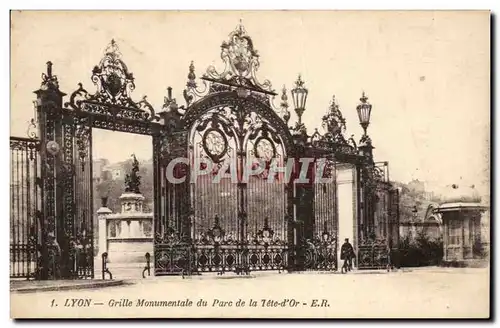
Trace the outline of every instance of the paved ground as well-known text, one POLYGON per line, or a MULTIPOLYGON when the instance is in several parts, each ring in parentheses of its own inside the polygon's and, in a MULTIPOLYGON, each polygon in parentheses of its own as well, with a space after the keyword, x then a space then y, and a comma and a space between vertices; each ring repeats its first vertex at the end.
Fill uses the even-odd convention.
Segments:
POLYGON ((50 291, 73 290, 95 288, 124 285, 126 282, 122 280, 62 280, 34 281, 30 280, 30 281, 24 279, 22 280, 10 280, 10 292, 22 293, 50 291))
POLYGON ((197 279, 183 279, 179 277, 151 278, 137 281, 132 285, 83 290, 32 293, 28 294, 11 293, 11 316, 16 317, 156 317, 164 318, 195 317, 327 317, 335 318, 398 317, 454 318, 473 317, 483 318, 489 316, 489 271, 485 269, 458 269, 426 268, 402 272, 371 274, 284 274, 258 275, 243 279, 215 279, 211 278, 197 279), (206 306, 201 306, 200 300, 207 301, 206 306), (245 301, 244 306, 238 300, 245 301))

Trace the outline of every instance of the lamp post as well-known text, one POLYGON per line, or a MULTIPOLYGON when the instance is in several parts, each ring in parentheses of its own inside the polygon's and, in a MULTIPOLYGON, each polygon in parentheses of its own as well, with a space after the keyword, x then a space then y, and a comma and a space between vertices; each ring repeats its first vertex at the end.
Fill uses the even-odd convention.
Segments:
POLYGON ((361 103, 357 105, 357 111, 359 120, 364 132, 365 137, 367 134, 367 129, 370 123, 370 119, 372 107, 373 106, 369 103, 364 91, 363 90, 362 96, 360 99, 361 103))
POLYGON ((308 93, 308 88, 307 90, 304 86, 304 81, 302 81, 301 76, 300 74, 295 82, 295 86, 296 87, 291 90, 292 98, 294 106, 294 109, 298 117, 298 125, 301 125, 302 123, 301 119, 305 109, 308 93))

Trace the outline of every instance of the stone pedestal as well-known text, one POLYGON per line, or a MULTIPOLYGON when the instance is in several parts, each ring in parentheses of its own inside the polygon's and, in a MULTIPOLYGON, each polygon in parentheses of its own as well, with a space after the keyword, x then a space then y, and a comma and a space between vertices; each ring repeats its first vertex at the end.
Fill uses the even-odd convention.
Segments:
POLYGON ((102 254, 107 251, 107 216, 113 212, 108 208, 103 206, 97 211, 98 221, 98 258, 101 258, 102 254))
POLYGON ((102 208, 98 211, 99 223, 99 257, 106 251, 108 255, 109 268, 123 265, 128 266, 132 265, 138 268, 145 265, 145 257, 146 251, 153 255, 153 213, 144 213, 143 208, 144 196, 140 194, 125 193, 120 196, 121 208, 121 213, 112 213, 110 209, 106 208, 102 208))
POLYGON ((141 194, 129 193, 125 193, 120 196, 121 208, 121 213, 125 214, 128 213, 142 213, 143 211, 143 204, 145 197, 141 194))

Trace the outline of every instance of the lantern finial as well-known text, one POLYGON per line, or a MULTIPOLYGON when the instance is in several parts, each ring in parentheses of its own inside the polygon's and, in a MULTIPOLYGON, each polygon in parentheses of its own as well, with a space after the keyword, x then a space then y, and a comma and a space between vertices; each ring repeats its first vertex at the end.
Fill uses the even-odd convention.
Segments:
POLYGON ((357 110, 360 123, 364 131, 364 135, 368 134, 367 133, 367 129, 370 123, 370 118, 371 114, 372 106, 368 101, 368 97, 366 95, 364 91, 362 92, 362 96, 360 99, 361 103, 357 106, 357 110))
POLYGON ((295 88, 291 89, 293 104, 294 102, 294 109, 297 115, 299 126, 302 122, 301 119, 305 109, 307 99, 308 91, 304 86, 304 81, 302 80, 301 73, 300 75, 299 73, 298 78, 295 82, 295 88))

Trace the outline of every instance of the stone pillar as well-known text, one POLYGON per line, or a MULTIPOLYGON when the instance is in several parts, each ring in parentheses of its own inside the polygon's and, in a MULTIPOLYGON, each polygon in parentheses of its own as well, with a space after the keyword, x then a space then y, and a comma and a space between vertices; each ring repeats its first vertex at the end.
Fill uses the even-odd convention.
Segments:
POLYGON ((340 247, 344 242, 347 237, 352 245, 357 253, 356 234, 357 228, 356 197, 357 192, 356 189, 356 178, 355 180, 356 172, 355 167, 351 165, 337 165, 337 192, 338 230, 338 259, 340 260, 340 247))
POLYGON ((98 219, 98 226, 99 224, 98 231, 98 241, 99 253, 98 258, 100 258, 103 253, 108 251, 107 246, 108 231, 107 226, 107 216, 113 212, 107 207, 102 207, 97 211, 98 219))

